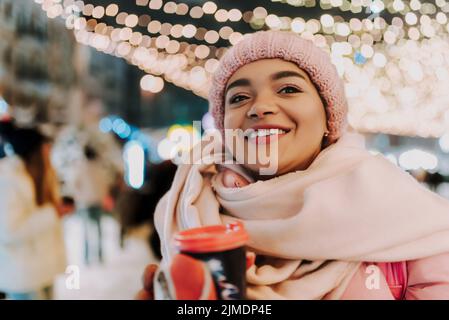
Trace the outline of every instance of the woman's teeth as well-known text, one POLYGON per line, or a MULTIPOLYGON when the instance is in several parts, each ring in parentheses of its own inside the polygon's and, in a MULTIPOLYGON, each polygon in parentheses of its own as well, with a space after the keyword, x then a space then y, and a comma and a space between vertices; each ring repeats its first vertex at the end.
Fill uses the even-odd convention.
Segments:
POLYGON ((260 129, 256 130, 251 130, 244 135, 250 139, 254 139, 257 137, 263 137, 273 135, 285 134, 286 132, 285 130, 279 129, 260 129))

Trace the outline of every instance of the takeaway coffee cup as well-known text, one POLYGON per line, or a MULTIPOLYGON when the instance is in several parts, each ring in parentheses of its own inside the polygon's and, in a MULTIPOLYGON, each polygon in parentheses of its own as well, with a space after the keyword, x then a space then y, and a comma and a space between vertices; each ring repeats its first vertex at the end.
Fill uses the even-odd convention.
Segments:
POLYGON ((202 261, 206 264, 211 273, 219 299, 226 300, 245 299, 246 287, 246 281, 245 277, 246 267, 246 251, 245 246, 248 240, 248 235, 242 223, 238 222, 225 225, 216 225, 190 229, 180 232, 175 235, 174 242, 175 246, 180 253, 185 254, 202 261))

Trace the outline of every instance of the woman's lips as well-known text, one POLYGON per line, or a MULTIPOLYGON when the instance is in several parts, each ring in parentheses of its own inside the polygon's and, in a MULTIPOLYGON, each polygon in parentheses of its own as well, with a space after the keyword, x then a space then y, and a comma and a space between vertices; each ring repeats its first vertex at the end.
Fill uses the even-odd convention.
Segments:
POLYGON ((262 145, 269 144, 280 139, 282 137, 286 135, 288 133, 283 133, 285 134, 280 134, 267 136, 261 137, 257 137, 254 139, 249 139, 249 142, 254 143, 258 145, 262 145))

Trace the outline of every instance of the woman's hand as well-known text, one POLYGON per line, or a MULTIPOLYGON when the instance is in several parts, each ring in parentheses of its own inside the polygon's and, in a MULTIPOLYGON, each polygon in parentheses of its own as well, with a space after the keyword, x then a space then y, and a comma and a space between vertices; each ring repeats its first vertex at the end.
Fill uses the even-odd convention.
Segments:
POLYGON ((61 203, 56 206, 56 211, 59 218, 63 218, 65 216, 70 214, 74 212, 74 206, 69 205, 61 203))
POLYGON ((222 178, 223 180, 223 185, 228 188, 239 188, 245 186, 247 186, 249 183, 244 177, 237 173, 229 169, 225 168, 224 168, 222 172, 223 176, 222 178))
POLYGON ((153 280, 158 267, 156 264, 149 264, 145 269, 144 271, 142 281, 143 279, 143 289, 142 289, 137 293, 136 298, 138 300, 154 300, 154 295, 153 280))
MULTIPOLYGON (((154 292, 153 279, 159 267, 155 264, 149 264, 145 269, 142 277, 143 283, 143 288, 137 294, 135 298, 137 300, 154 300, 155 297, 154 292)), ((190 297, 189 299, 192 299, 192 294, 189 290, 191 291, 194 286, 190 283, 187 287, 187 291, 185 287, 184 281, 178 281, 177 290, 182 291, 190 297)), ((252 252, 247 252, 246 257, 246 269, 249 269, 255 263, 255 259, 256 255, 252 252)), ((178 264, 182 265, 185 260, 189 261, 194 259, 187 256, 181 254, 174 257, 176 257, 178 264)), ((215 300, 217 297, 210 297, 211 300, 215 300)), ((187 265, 192 267, 192 262, 187 265)), ((184 268, 178 268, 179 269, 186 269, 184 268)), ((197 295, 201 295, 198 292, 197 295)))
POLYGON ((252 252, 247 252, 246 255, 246 270, 247 270, 255 264, 256 256, 256 254, 252 252))

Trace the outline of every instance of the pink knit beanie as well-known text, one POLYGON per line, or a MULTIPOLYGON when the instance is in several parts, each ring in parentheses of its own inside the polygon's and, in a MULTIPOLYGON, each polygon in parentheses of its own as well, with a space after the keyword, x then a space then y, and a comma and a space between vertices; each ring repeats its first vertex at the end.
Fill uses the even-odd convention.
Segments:
POLYGON ((223 132, 224 110, 224 91, 230 77, 241 67, 247 64, 261 59, 278 58, 294 63, 308 74, 318 91, 325 105, 327 120, 327 127, 329 131, 327 144, 333 143, 341 136, 347 125, 347 102, 345 94, 343 81, 339 76, 335 67, 331 62, 328 54, 316 46, 309 40, 304 39, 292 32, 280 31, 261 31, 244 36, 241 41, 227 51, 220 61, 219 66, 213 76, 212 83, 209 93, 209 109, 214 119, 216 128, 223 132))

